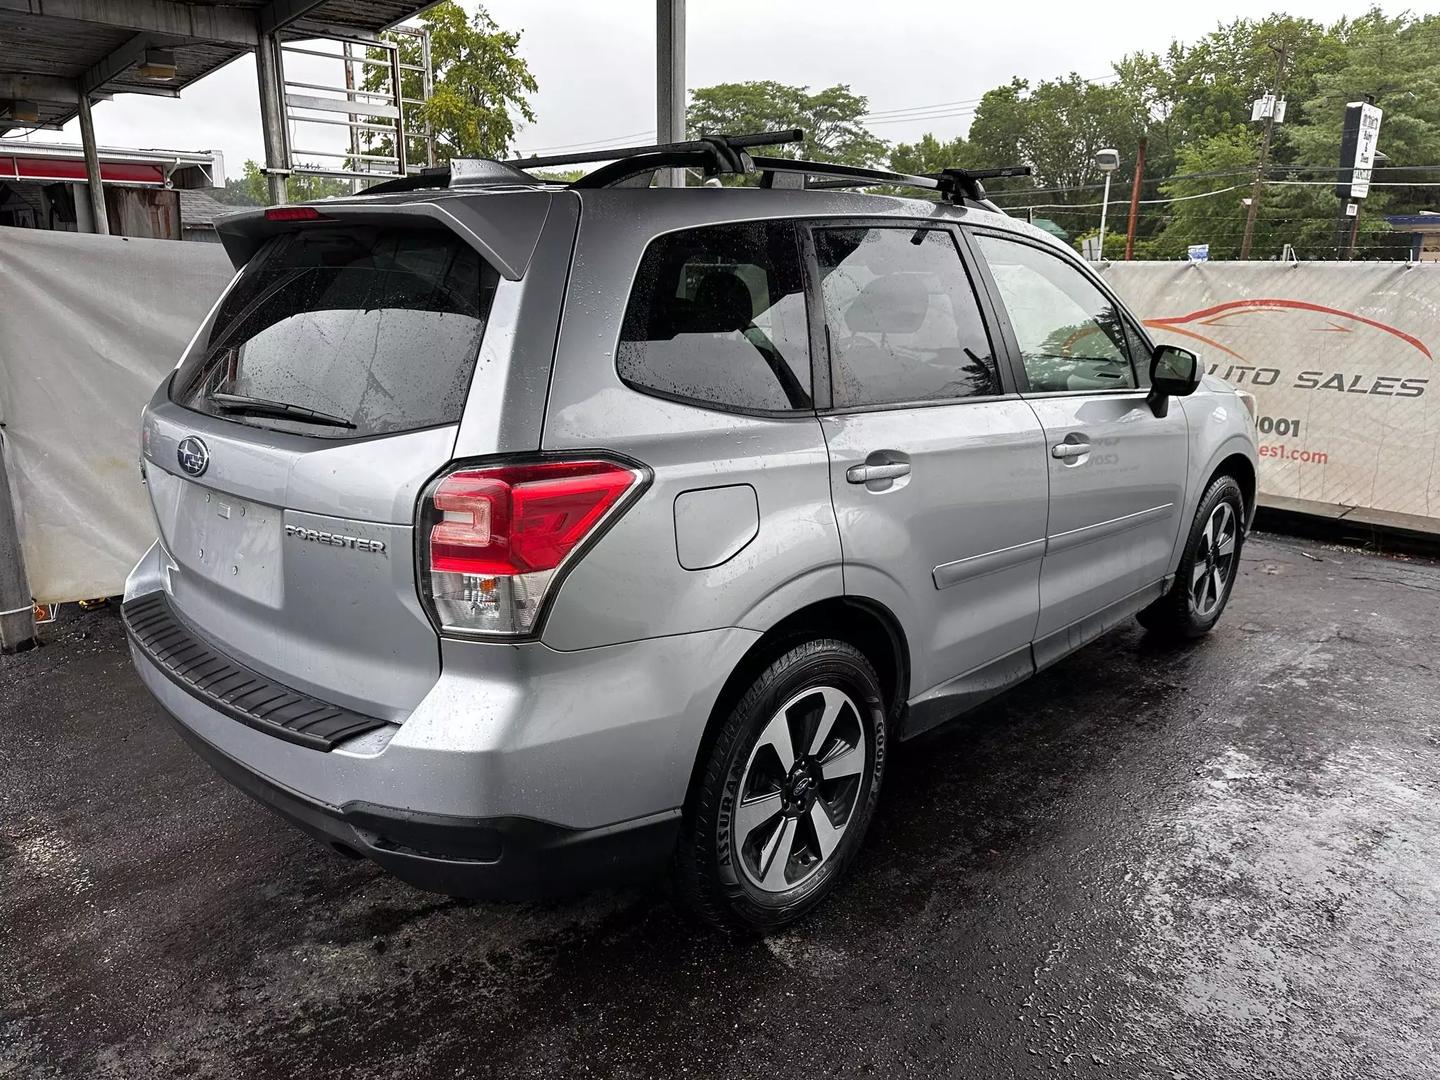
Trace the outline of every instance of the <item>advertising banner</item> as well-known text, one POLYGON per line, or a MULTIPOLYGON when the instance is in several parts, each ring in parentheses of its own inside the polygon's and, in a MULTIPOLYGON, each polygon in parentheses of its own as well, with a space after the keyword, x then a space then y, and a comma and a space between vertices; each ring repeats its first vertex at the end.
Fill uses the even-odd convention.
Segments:
POLYGON ((1435 358, 1440 346, 1440 267, 1391 263, 1130 263, 1111 263, 1104 275, 1156 340, 1188 348, 1200 355, 1205 369, 1257 395, 1261 494, 1339 507, 1357 507, 1431 519, 1430 527, 1440 527, 1440 397, 1435 358))
POLYGON ((41 602, 65 602, 120 593, 127 573, 155 537, 155 525, 138 469, 140 413, 234 273, 220 245, 0 227, 0 412, 7 469, 18 512, 22 544, 32 593, 41 602))

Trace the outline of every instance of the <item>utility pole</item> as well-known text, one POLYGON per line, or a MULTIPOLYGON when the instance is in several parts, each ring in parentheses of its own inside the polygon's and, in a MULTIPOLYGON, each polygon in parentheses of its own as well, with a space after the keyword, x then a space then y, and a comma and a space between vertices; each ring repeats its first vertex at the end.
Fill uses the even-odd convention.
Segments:
POLYGON ((1283 82, 1288 46, 1283 41, 1278 47, 1272 44, 1271 48, 1277 52, 1277 65, 1274 84, 1268 95, 1272 98, 1272 105, 1266 118, 1259 161, 1250 199, 1239 258, 1243 260, 1250 258, 1254 230, 1262 195, 1264 177, 1268 162, 1279 100, 1283 82))
POLYGON ((1132 261, 1140 198, 1148 139, 1145 135, 1138 139, 1137 155, 1128 216, 1125 261, 1132 261))

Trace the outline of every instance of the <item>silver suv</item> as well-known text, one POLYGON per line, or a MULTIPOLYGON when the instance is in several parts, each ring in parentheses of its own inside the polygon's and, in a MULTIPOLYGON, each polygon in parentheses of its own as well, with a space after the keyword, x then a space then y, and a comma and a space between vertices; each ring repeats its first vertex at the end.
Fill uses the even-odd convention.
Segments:
POLYGON ((523 898, 669 866, 680 897, 721 927, 777 928, 820 903, 857 854, 881 791, 888 749, 1019 683, 1134 614, 1155 632, 1195 638, 1215 624, 1229 596, 1256 496, 1252 398, 1199 371, 1193 354, 1156 346, 1091 269, 1041 231, 992 211, 974 173, 914 177, 750 155, 761 139, 715 139, 628 152, 569 187, 537 181, 513 165, 473 161, 335 201, 241 213, 218 225, 239 272, 143 415, 142 460, 160 536, 128 580, 123 609, 137 671, 195 749, 232 781, 342 854, 367 857, 416 886, 464 896, 523 898), (712 175, 751 174, 751 186, 648 187, 656 169, 688 166, 712 175), (927 189, 934 202, 844 189, 880 184, 927 189))

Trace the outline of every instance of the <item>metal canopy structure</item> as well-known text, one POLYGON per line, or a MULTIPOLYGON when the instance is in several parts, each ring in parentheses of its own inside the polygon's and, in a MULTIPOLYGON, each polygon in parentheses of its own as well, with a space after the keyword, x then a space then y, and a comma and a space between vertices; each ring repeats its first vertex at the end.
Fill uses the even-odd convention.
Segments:
POLYGON ((8 130, 60 126, 79 115, 79 94, 87 91, 93 100, 124 92, 176 97, 183 88, 242 55, 256 50, 261 36, 283 29, 301 34, 368 38, 428 6, 424 0, 159 0, 0 0, 0 135, 8 130), (169 53, 175 70, 172 78, 146 78, 140 73, 148 52, 169 53))
POLYGON ((0 0, 0 132, 59 127, 78 116, 91 173, 91 200, 97 207, 97 231, 105 231, 90 104, 123 92, 177 97, 182 89, 249 51, 257 54, 262 112, 272 201, 282 200, 288 163, 283 130, 283 95, 276 58, 279 35, 342 38, 361 42, 376 41, 380 31, 413 16, 428 5, 427 0, 63 0, 0 0))

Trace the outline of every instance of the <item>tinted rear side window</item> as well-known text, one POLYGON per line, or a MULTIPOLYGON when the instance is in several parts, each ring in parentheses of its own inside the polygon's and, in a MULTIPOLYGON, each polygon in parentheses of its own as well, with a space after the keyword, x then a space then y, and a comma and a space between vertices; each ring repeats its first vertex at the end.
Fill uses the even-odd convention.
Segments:
POLYGON ((285 234, 270 240, 248 265, 220 307, 206 343, 179 369, 174 384, 174 401, 189 408, 251 424, 322 437, 342 438, 392 433, 459 421, 498 276, 474 250, 446 230, 318 227, 285 234), (301 410, 308 410, 328 420, 307 419, 301 410))
POLYGON ((834 405, 839 408, 947 400, 1000 393, 990 344, 975 294, 949 230, 887 227, 819 228, 814 234, 821 279, 825 322, 831 350, 834 405))
POLYGON ((627 384, 639 390, 720 408, 751 411, 779 411, 812 408, 806 303, 795 231, 789 222, 759 222, 699 228, 662 236, 651 243, 642 258, 622 329, 617 356, 617 372, 627 384))

